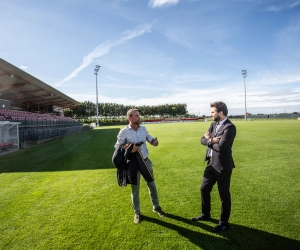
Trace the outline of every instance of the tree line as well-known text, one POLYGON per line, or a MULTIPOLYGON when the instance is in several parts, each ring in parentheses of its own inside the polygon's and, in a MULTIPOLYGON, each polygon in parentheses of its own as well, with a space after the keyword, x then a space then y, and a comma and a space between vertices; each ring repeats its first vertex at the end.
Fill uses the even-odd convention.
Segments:
MULTIPOLYGON (((132 108, 138 109, 140 114, 145 118, 164 117, 188 117, 187 105, 184 103, 172 104, 168 104, 152 106, 147 105, 139 106, 135 106, 127 105, 112 103, 98 103, 98 117, 105 121, 108 120, 114 120, 122 118, 126 118, 128 110, 132 108)), ((80 102, 80 105, 74 108, 69 108, 64 110, 64 115, 76 119, 82 119, 86 120, 95 119, 96 115, 96 105, 92 102, 88 101, 80 102)))

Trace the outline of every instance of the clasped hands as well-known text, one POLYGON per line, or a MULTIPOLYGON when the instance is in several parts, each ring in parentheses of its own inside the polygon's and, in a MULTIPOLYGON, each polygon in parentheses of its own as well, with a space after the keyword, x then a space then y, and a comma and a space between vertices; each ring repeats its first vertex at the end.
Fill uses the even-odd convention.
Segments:
POLYGON ((211 144, 215 144, 219 143, 220 140, 222 136, 218 136, 213 138, 211 138, 211 136, 208 130, 204 135, 204 136, 206 139, 210 139, 210 142, 211 144))

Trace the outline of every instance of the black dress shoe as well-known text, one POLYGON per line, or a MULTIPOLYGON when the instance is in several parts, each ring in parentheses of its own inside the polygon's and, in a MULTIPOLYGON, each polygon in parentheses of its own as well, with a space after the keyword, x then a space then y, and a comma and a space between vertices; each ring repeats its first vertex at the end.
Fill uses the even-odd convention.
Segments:
POLYGON ((210 216, 208 217, 209 216, 200 215, 200 216, 192 218, 192 221, 200 221, 198 220, 204 221, 208 221, 212 218, 210 216))
POLYGON ((215 232, 216 233, 221 232, 229 228, 228 224, 227 226, 221 225, 217 225, 216 227, 211 230, 211 232, 215 232))

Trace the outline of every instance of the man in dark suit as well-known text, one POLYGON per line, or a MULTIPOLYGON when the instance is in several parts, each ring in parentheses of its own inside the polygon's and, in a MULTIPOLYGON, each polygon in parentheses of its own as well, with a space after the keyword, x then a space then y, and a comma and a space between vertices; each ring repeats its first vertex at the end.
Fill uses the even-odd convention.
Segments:
POLYGON ((208 162, 205 170, 200 189, 202 201, 202 213, 200 216, 192 218, 193 221, 203 221, 211 219, 210 211, 211 209, 211 198, 210 194, 215 183, 217 183, 221 204, 221 213, 218 225, 212 229, 212 232, 220 232, 229 228, 228 220, 229 220, 231 208, 230 181, 232 170, 235 166, 232 156, 232 150, 231 150, 236 134, 236 128, 227 117, 228 111, 226 104, 222 102, 215 102, 210 104, 211 110, 211 115, 214 122, 212 122, 208 130, 201 139, 201 144, 207 147, 206 155, 204 160, 208 162))

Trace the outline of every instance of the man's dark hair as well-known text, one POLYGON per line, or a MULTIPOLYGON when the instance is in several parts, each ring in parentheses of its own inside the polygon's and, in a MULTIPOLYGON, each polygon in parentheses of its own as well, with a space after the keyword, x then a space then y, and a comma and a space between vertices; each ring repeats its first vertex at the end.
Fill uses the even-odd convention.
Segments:
POLYGON ((224 116, 227 116, 228 112, 228 110, 226 104, 222 102, 214 102, 210 104, 210 107, 215 107, 217 111, 217 112, 221 112, 222 111, 224 116))

